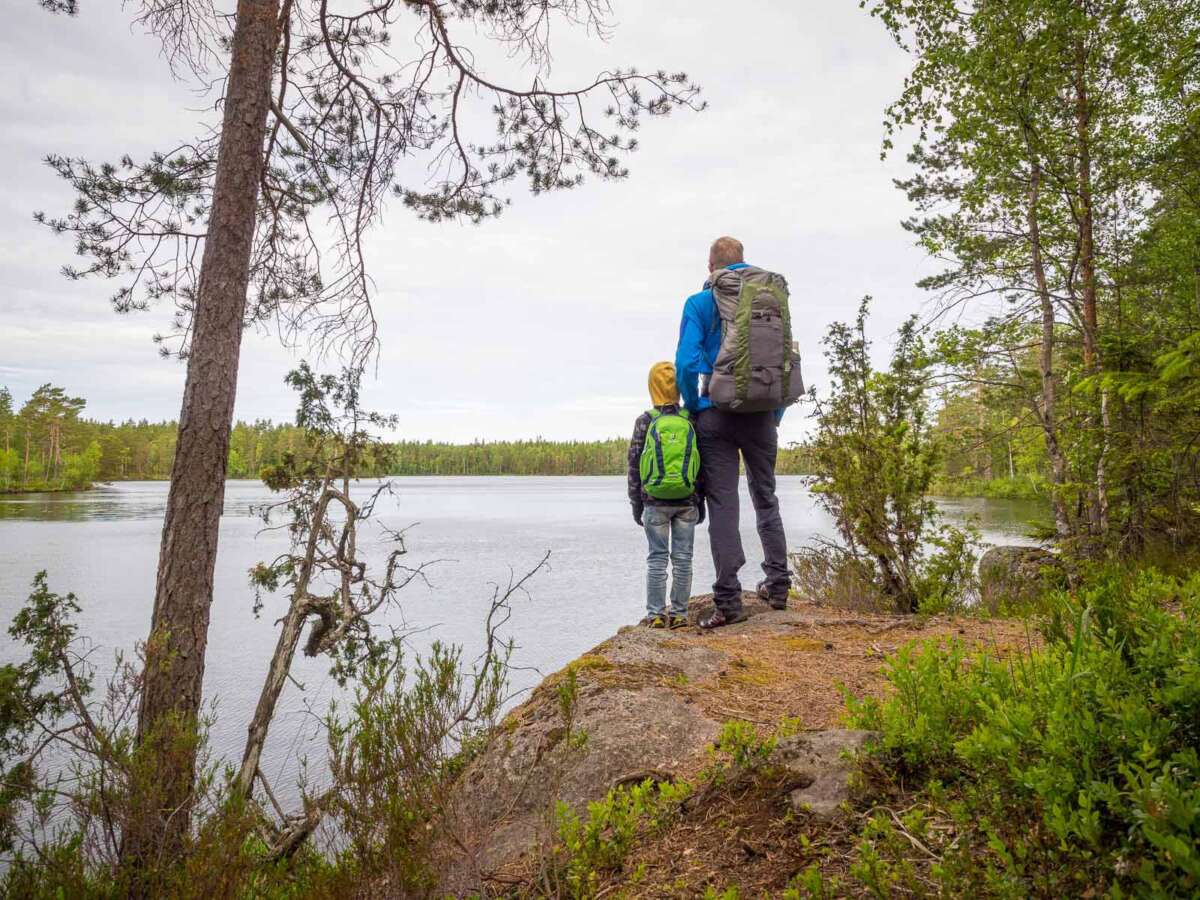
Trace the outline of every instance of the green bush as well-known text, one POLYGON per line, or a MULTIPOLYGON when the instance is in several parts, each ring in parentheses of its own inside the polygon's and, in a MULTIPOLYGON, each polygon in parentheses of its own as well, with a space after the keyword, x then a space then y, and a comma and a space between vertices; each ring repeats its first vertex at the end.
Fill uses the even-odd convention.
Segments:
MULTIPOLYGON (((783 718, 771 734, 762 734, 751 723, 735 720, 725 722, 712 748, 713 762, 700 773, 695 782, 645 780, 640 783, 612 789, 602 801, 588 803, 586 816, 580 816, 564 803, 556 804, 557 841, 538 896, 589 898, 596 896, 612 875, 620 871, 637 843, 663 833, 677 818, 687 800, 726 784, 736 777, 764 771, 779 739, 797 733, 800 727, 799 719, 783 718)), ((715 895, 717 899, 737 898, 736 889, 715 895)), ((560 688, 560 697, 567 698, 571 692, 560 688)), ((564 719, 570 714, 564 698, 564 719)))
MULTIPOLYGON (((775 735, 761 736, 753 724, 740 720, 731 720, 724 723, 711 752, 715 758, 728 761, 727 765, 735 772, 750 770, 765 764, 776 747, 777 739, 775 735)), ((710 771, 718 774, 726 765, 719 765, 710 771)))
POLYGON ((640 835, 657 833, 666 828, 679 812, 682 803, 691 795, 693 788, 688 782, 656 782, 648 779, 638 784, 614 789, 603 800, 589 804, 586 817, 582 818, 561 801, 557 808, 559 853, 562 857, 558 890, 562 895, 574 898, 588 898, 596 895, 602 875, 619 869, 640 835))
MULTIPOLYGON (((1200 574, 1183 581, 1151 570, 1132 574, 1111 570, 1097 576, 1075 596, 1057 595, 1055 612, 1042 627, 1045 643, 1008 659, 934 643, 902 650, 890 661, 887 676, 895 690, 889 698, 849 701, 854 725, 881 731, 880 762, 901 779, 921 785, 922 800, 949 822, 958 838, 948 845, 930 872, 946 891, 980 890, 1000 896, 1071 895, 1087 887, 1150 896, 1196 896, 1200 885, 1200 574)), ((913 830, 894 840, 902 823, 881 814, 866 829, 854 875, 877 892, 892 878, 897 885, 911 880, 903 850, 912 851, 913 830)))
POLYGON ((836 524, 838 543, 821 542, 810 548, 808 572, 800 571, 801 584, 811 596, 823 596, 822 583, 850 596, 850 605, 869 608, 885 601, 896 613, 940 612, 969 603, 975 590, 975 536, 940 523, 940 514, 929 494, 942 457, 942 445, 932 426, 930 393, 934 362, 913 316, 898 329, 888 369, 874 370, 866 330, 870 298, 863 298, 854 324, 833 323, 823 340, 830 378, 828 397, 811 393, 818 428, 809 445, 813 495, 836 524), (811 565, 816 548, 828 553, 828 563, 811 565))

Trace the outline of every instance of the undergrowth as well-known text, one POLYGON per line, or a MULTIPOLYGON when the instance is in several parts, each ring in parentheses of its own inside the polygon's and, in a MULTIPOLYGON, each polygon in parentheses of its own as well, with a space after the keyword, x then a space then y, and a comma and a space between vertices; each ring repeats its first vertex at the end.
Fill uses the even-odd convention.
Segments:
MULTIPOLYGON (((950 641, 903 646, 885 665, 891 690, 885 697, 847 698, 849 725, 879 733, 857 780, 856 811, 834 829, 784 814, 775 824, 773 851, 794 866, 784 900, 814 897, 932 895, 1013 898, 1079 896, 1193 897, 1200 890, 1200 575, 1111 569, 1086 574, 1075 592, 1051 592, 1041 601, 1024 650, 1000 656, 950 641), (821 850, 805 847, 823 828, 821 850)), ((387 885, 396 896, 425 896, 435 882, 429 839, 441 830, 446 791, 481 746, 482 733, 469 729, 444 748, 430 709, 453 709, 464 688, 457 658, 450 654, 414 668, 407 684, 394 672, 384 676, 333 738, 334 754, 359 774, 329 803, 343 840, 323 853, 305 845, 292 858, 270 861, 260 816, 249 806, 217 802, 203 819, 186 861, 161 874, 175 896, 344 897, 387 885)), ((726 823, 746 787, 770 778, 776 740, 799 727, 786 720, 769 735, 742 721, 724 725, 707 767, 692 780, 647 780, 616 788, 581 812, 560 803, 551 810, 552 838, 536 880, 508 891, 514 895, 590 899, 619 892, 633 897, 647 880, 645 848, 664 845, 701 810, 726 823)), ((122 896, 121 871, 84 863, 85 833, 55 830, 32 854, 15 852, 0 883, 9 897, 122 896)), ((574 718, 578 687, 572 670, 556 686, 564 724, 562 752, 585 752, 588 737, 574 718)), ((44 616, 26 622, 37 646, 56 647, 44 616)), ((36 681, 37 669, 9 666, 2 672, 9 681, 36 681)), ((709 897, 736 900, 739 891, 724 886, 709 897)), ((214 797, 225 795, 220 774, 214 773, 214 797)), ((18 790, 19 767, 10 768, 10 790, 18 790)), ((99 804, 107 795, 90 791, 79 796, 99 804)), ((30 791, 25 803, 52 803, 30 791)))
POLYGON ((876 897, 906 892, 1007 897, 1096 895, 1197 896, 1200 882, 1200 574, 1184 579, 1149 570, 1131 573, 1111 569, 1095 576, 1076 595, 1056 594, 1040 627, 1044 643, 1002 660, 984 652, 933 643, 902 649, 889 661, 887 677, 895 691, 885 699, 848 699, 853 725, 881 733, 870 769, 880 795, 903 798, 903 809, 880 808, 867 818, 851 874, 876 897))
POLYGON ((612 789, 603 800, 590 803, 582 817, 565 804, 557 804, 557 842, 551 853, 549 873, 533 894, 587 900, 597 896, 615 880, 633 888, 641 876, 640 871, 622 872, 628 856, 639 844, 663 833, 682 815, 689 803, 737 778, 759 773, 766 767, 779 738, 797 731, 798 722, 786 718, 772 734, 763 735, 750 723, 739 721, 726 722, 711 750, 712 762, 692 781, 658 781, 648 778, 639 783, 612 789))

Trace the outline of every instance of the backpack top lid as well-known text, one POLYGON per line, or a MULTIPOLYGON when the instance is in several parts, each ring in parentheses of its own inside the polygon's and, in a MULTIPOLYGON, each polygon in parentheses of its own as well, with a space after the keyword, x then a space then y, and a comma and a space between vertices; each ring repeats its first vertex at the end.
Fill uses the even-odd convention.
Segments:
POLYGON ((674 415, 678 416, 684 419, 690 419, 690 413, 685 407, 675 404, 668 404, 665 406, 674 407, 668 411, 655 406, 647 410, 652 422, 663 416, 674 415))
POLYGON ((782 311, 786 314, 789 291, 786 279, 780 274, 753 266, 746 266, 738 269, 722 269, 710 274, 710 285, 719 314, 723 320, 732 319, 747 287, 752 284, 759 289, 750 294, 755 307, 770 306, 777 312, 782 311))

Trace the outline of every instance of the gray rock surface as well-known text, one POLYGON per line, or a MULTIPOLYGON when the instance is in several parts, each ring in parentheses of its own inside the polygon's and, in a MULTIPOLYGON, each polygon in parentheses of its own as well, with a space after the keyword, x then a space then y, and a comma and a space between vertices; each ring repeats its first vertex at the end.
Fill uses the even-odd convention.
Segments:
MULTIPOLYGON (((558 799, 582 814, 588 802, 599 800, 617 785, 653 778, 690 777, 709 761, 709 751, 728 715, 703 709, 695 694, 697 682, 706 684, 739 674, 740 654, 752 651, 754 640, 791 636, 804 617, 798 610, 774 611, 756 598, 746 596, 747 621, 721 629, 721 637, 737 644, 733 653, 710 645, 697 628, 674 631, 629 627, 545 680, 503 723, 498 734, 462 777, 451 804, 450 823, 455 834, 436 865, 442 874, 438 894, 463 895, 477 888, 482 874, 529 868, 555 837, 554 808, 558 799), (574 671, 579 692, 570 736, 565 727, 558 691, 568 670, 574 671)), ((812 732, 810 737, 790 739, 785 756, 803 770, 804 790, 823 791, 824 801, 814 794, 815 805, 839 803, 844 794, 847 769, 840 750, 861 744, 855 736, 839 742, 835 732, 812 732)), ((704 598, 695 599, 693 613, 706 607, 704 598)))
POLYGON ((796 813, 805 813, 822 820, 830 820, 838 816, 850 798, 849 779, 853 769, 853 756, 860 751, 876 736, 874 732, 858 730, 827 730, 804 733, 783 739, 777 745, 773 759, 794 774, 800 786, 791 792, 790 799, 796 813))
POLYGON ((979 568, 981 601, 987 610, 995 612, 1006 606, 1026 603, 1034 599, 1049 586, 1061 581, 1064 575, 1062 562, 1058 556, 1043 548, 1024 546, 995 546, 986 551, 981 558, 979 568))
MULTIPOLYGON (((788 769, 792 803, 808 817, 835 818, 847 798, 853 765, 848 758, 871 738, 866 732, 837 731, 845 687, 861 695, 882 690, 882 657, 912 639, 952 639, 1021 647, 1028 636, 1022 623, 940 617, 918 620, 796 602, 776 611, 749 594, 744 600, 747 620, 707 634, 693 627, 673 631, 628 627, 548 678, 511 713, 453 786, 433 868, 441 877, 434 896, 470 896, 486 881, 498 891, 537 873, 541 852, 551 850, 556 836, 555 807, 560 800, 583 816, 589 802, 601 800, 613 787, 647 779, 693 778, 712 760, 709 751, 724 722, 737 719, 769 732, 784 718, 797 718, 812 730, 778 741, 773 762, 788 769), (569 732, 564 721, 559 689, 574 671, 578 695, 569 732)), ((692 598, 693 618, 711 606, 711 598, 692 598)), ((993 553, 1005 573, 1012 559, 993 553)), ((1023 561, 1030 548, 1017 548, 1023 561)))
POLYGON ((612 787, 648 777, 669 778, 691 770, 717 736, 721 725, 670 687, 675 679, 704 677, 722 668, 726 655, 684 640, 675 632, 630 627, 569 665, 576 675, 578 694, 570 736, 565 728, 558 692, 565 673, 552 674, 503 724, 498 735, 463 776, 454 804, 455 844, 438 864, 443 875, 438 894, 461 895, 477 888, 480 873, 495 872, 519 863, 553 842, 555 803, 560 800, 582 814, 588 802, 602 799, 612 787))

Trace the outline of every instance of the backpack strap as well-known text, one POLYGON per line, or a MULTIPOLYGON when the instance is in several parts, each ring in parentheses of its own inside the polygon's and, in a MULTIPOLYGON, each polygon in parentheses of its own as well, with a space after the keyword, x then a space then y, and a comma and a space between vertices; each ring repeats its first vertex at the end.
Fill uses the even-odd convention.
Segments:
POLYGON ((665 466, 663 450, 661 439, 657 426, 658 416, 651 423, 647 436, 653 440, 655 455, 655 462, 657 466, 657 477, 654 481, 652 485, 657 486, 661 484, 665 478, 665 466))
POLYGON ((682 476, 684 484, 690 488, 695 488, 688 476, 695 438, 695 430, 690 425, 687 432, 684 456, 682 463, 682 476))

